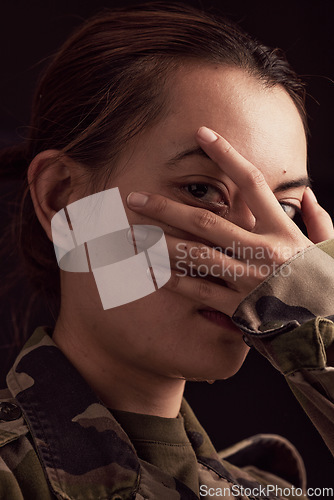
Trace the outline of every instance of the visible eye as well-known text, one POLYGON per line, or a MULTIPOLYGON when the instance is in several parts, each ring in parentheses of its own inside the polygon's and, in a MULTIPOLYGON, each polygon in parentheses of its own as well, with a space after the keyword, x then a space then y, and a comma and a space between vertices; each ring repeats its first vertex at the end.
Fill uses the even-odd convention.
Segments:
POLYGON ((281 206, 284 211, 289 217, 289 218, 294 219, 297 213, 300 213, 301 211, 299 208, 299 207, 283 202, 279 202, 281 206))
POLYGON ((184 187, 190 194, 196 198, 200 198, 204 201, 211 203, 221 203, 224 199, 221 191, 217 188, 209 184, 201 183, 192 183, 194 184, 189 184, 184 187))

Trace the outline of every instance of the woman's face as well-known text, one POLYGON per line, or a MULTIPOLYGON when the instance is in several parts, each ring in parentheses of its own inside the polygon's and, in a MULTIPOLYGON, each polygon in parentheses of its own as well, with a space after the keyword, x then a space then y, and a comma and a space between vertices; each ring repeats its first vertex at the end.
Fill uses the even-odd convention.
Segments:
MULTIPOLYGON (((178 71, 170 86, 167 112, 160 122, 134 139, 125 150, 110 187, 119 187, 130 224, 159 224, 165 232, 179 238, 192 239, 190 235, 132 211, 126 206, 126 197, 132 191, 144 191, 161 194, 181 203, 219 211, 224 203, 230 204, 226 219, 250 231, 254 228, 254 217, 244 202, 240 190, 209 158, 198 150, 194 135, 201 125, 208 126, 226 138, 235 149, 262 171, 271 189, 275 191, 279 184, 306 176, 306 143, 304 130, 298 111, 287 93, 280 87, 266 88, 259 80, 240 69, 220 66, 208 66, 191 64, 178 71)), ((199 312, 204 305, 163 287, 153 294, 114 309, 102 310, 93 280, 89 289, 71 299, 73 308, 79 309, 86 329, 95 333, 91 342, 101 345, 117 362, 164 376, 192 379, 222 379, 233 375, 240 367, 249 349, 242 340, 242 333, 229 321, 223 326, 210 321, 199 312)), ((275 193, 280 203, 289 202, 300 207, 304 188, 298 187, 275 193)), ((65 279, 70 281, 72 273, 67 273, 65 279)))

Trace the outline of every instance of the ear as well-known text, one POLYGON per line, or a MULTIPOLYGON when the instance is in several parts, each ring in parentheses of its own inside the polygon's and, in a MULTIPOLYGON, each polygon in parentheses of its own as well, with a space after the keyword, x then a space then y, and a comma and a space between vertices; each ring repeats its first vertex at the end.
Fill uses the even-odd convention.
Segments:
POLYGON ((55 213, 70 203, 82 197, 79 180, 83 173, 83 169, 75 162, 65 155, 60 155, 59 151, 55 150, 47 150, 38 154, 31 163, 28 169, 28 182, 32 199, 36 214, 49 239, 52 241, 51 224, 51 220, 55 213))

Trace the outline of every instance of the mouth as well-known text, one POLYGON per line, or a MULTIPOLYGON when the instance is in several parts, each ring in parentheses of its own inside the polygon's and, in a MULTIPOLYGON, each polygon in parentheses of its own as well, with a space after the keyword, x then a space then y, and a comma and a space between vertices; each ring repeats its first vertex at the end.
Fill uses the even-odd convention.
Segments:
POLYGON ((240 331, 234 324, 229 316, 213 308, 209 307, 205 307, 201 309, 198 309, 198 313, 204 318, 209 321, 221 327, 240 331))
MULTIPOLYGON (((200 308, 199 311, 211 311, 220 312, 220 311, 217 310, 211 307, 207 306, 204 306, 200 308)), ((222 313, 220 314, 222 314, 228 317, 226 314, 221 312, 222 313)))

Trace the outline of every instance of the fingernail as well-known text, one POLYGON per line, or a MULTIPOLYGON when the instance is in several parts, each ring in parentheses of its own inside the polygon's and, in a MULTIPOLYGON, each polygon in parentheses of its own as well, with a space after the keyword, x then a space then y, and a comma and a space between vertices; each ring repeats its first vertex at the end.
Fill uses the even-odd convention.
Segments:
POLYGON ((198 138, 202 140, 203 142, 210 143, 215 142, 218 138, 218 136, 210 129, 206 127, 202 126, 202 128, 201 126, 197 132, 197 134, 198 138))
POLYGON ((155 265, 153 268, 148 268, 146 272, 149 280, 152 280, 152 273, 156 282, 157 283, 165 282, 170 278, 171 272, 170 267, 165 267, 159 266, 159 267, 155 265))
POLYGON ((135 226, 137 227, 133 227, 133 232, 135 240, 137 243, 141 243, 145 241, 147 238, 149 233, 147 229, 143 226, 135 226))
POLYGON ((317 203, 317 199, 313 191, 310 187, 307 187, 307 189, 310 194, 310 195, 314 201, 315 202, 317 203))
POLYGON ((130 228, 127 232, 127 238, 128 242, 132 245, 136 245, 137 246, 142 243, 147 240, 148 233, 147 229, 142 229, 137 226, 136 229, 132 228, 130 228))
POLYGON ((148 196, 138 192, 132 192, 128 195, 127 200, 128 207, 129 206, 136 207, 144 207, 148 200, 148 196))

